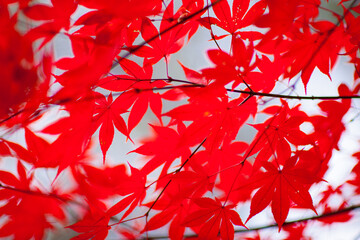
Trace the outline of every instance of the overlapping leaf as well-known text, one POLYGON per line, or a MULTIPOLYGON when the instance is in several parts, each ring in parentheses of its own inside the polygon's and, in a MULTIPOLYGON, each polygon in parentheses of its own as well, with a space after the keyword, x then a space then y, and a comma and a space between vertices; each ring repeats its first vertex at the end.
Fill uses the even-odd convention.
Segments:
MULTIPOLYGON (((262 15, 265 9, 265 1, 259 1, 249 8, 251 1, 247 0, 237 0, 233 1, 232 10, 232 15, 228 1, 220 1, 212 0, 213 5, 213 10, 217 18, 211 17, 207 17, 203 18, 201 22, 205 27, 210 28, 212 24, 218 26, 232 35, 234 35, 237 31, 250 25, 259 17, 262 15)), ((219 39, 226 36, 226 35, 216 37, 219 39)))
POLYGON ((261 172, 254 175, 249 181, 252 184, 259 184, 260 187, 252 198, 250 209, 250 214, 247 221, 257 214, 262 211, 271 203, 271 207, 274 218, 280 229, 287 217, 292 203, 296 204, 297 207, 312 209, 316 214, 316 211, 313 205, 311 197, 305 185, 310 184, 316 179, 309 178, 308 181, 304 181, 304 177, 309 175, 304 169, 300 169, 296 167, 297 158, 293 157, 286 161, 284 166, 282 168, 276 167, 273 163, 267 162, 262 162, 262 166, 265 168, 266 172, 261 172))
POLYGON ((234 229, 233 224, 245 227, 236 211, 231 209, 234 208, 234 205, 228 205, 224 206, 221 202, 208 198, 201 198, 199 199, 193 199, 194 203, 200 207, 200 209, 192 213, 186 217, 183 224, 190 227, 195 226, 202 225, 199 231, 198 236, 199 239, 216 239, 219 233, 222 239, 234 239, 234 229))
POLYGON ((0 189, 0 199, 6 203, 0 207, 0 216, 7 216, 7 219, 0 229, 0 237, 13 237, 13 239, 29 239, 33 238, 37 240, 43 239, 46 229, 52 229, 54 226, 48 217, 49 215, 60 221, 65 220, 65 214, 61 206, 62 204, 62 199, 65 200, 66 198, 57 197, 55 190, 53 194, 41 192, 39 189, 29 186, 33 183, 33 174, 28 175, 26 170, 22 163, 19 161, 17 165, 17 172, 19 176, 17 177, 10 173, 5 171, 0 171, 0 180, 1 184, 0 189), (18 231, 20 225, 22 226, 21 231, 18 231))

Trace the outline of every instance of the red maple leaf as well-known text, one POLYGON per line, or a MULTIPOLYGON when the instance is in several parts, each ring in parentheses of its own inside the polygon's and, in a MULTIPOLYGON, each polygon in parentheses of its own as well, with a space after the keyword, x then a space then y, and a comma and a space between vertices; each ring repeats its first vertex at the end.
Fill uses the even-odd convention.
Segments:
POLYGON ((232 88, 236 87, 241 83, 247 82, 246 78, 249 73, 256 68, 259 60, 255 59, 254 63, 251 62, 254 56, 254 49, 252 44, 246 46, 240 36, 236 36, 232 41, 232 54, 230 55, 224 51, 218 50, 209 50, 207 53, 210 60, 215 64, 215 68, 210 68, 202 69, 201 71, 204 77, 209 80, 215 80, 215 84, 224 86, 230 82, 234 81, 232 88))
POLYGON ((126 171, 126 165, 120 165, 112 167, 107 166, 102 168, 98 168, 91 166, 87 164, 82 164, 71 168, 72 175, 76 180, 78 184, 78 188, 73 191, 82 196, 86 197, 88 202, 94 202, 100 200, 111 198, 114 194, 118 194, 123 196, 129 194, 130 191, 124 187, 123 180, 130 178, 126 171))
POLYGON ((151 172, 160 166, 165 163, 161 173, 162 175, 166 174, 169 168, 174 160, 179 157, 186 159, 190 154, 189 145, 182 141, 181 137, 178 132, 173 129, 168 127, 164 127, 156 126, 151 125, 151 126, 156 134, 155 138, 148 139, 144 141, 143 145, 131 152, 135 152, 147 156, 153 156, 145 165, 142 169, 143 172, 147 174, 151 172))
MULTIPOLYGON (((189 99, 189 104, 183 105, 174 109, 164 115, 180 121, 193 121, 184 131, 181 136, 181 142, 187 143, 191 146, 197 144, 207 137, 207 139, 204 146, 210 149, 215 149, 223 144, 225 145, 234 140, 239 129, 256 109, 255 108, 255 99, 250 99, 243 104, 241 104, 244 99, 241 97, 228 102, 228 98, 211 96, 212 91, 207 91, 206 86, 203 96, 199 94, 189 99)), ((197 90, 197 93, 201 93, 201 90, 197 90)))
POLYGON ((265 162, 272 155, 276 156, 276 160, 279 161, 279 165, 284 163, 280 161, 288 159, 291 155, 291 147, 290 143, 296 146, 310 144, 312 143, 311 138, 304 133, 300 128, 300 125, 306 121, 308 117, 305 113, 299 110, 299 105, 290 109, 287 103, 288 102, 282 101, 283 106, 273 106, 262 111, 273 116, 264 122, 253 126, 259 131, 253 141, 254 148, 249 148, 249 151, 253 154, 259 151, 259 153, 256 158, 265 162))
POLYGON ((116 98, 113 102, 112 94, 110 93, 106 101, 105 97, 102 94, 98 93, 95 102, 96 105, 94 113, 94 127, 95 131, 101 124, 99 138, 101 148, 103 155, 103 160, 105 162, 106 154, 113 140, 114 134, 114 127, 123 134, 129 137, 125 121, 123 119, 120 114, 127 112, 127 110, 123 108, 122 104, 121 97, 116 98))
POLYGON ((353 218, 353 215, 348 211, 342 211, 346 206, 348 204, 344 203, 342 205, 337 208, 330 207, 327 205, 326 205, 323 213, 321 214, 325 216, 324 217, 317 219, 322 223, 330 225, 334 223, 345 223, 349 221, 353 218), (335 214, 330 214, 333 213, 335 214))
POLYGON ((37 39, 45 37, 39 47, 40 48, 50 41, 55 35, 59 33, 62 28, 68 30, 70 26, 70 17, 75 11, 77 7, 77 1, 71 0, 52 0, 51 2, 52 6, 47 5, 43 4, 38 4, 25 8, 24 11, 25 15, 31 19, 39 21, 46 21, 46 22, 37 27, 30 30, 26 35, 33 41, 37 39))
POLYGON ((201 209, 189 214, 185 219, 183 223, 186 226, 192 227, 202 225, 198 233, 198 239, 216 239, 220 230, 220 235, 222 239, 227 239, 231 240, 234 239, 234 229, 233 224, 245 227, 236 211, 232 210, 235 206, 233 205, 225 205, 220 202, 216 199, 215 200, 208 198, 200 198, 196 199, 193 199, 193 202, 201 208, 201 209))
POLYGON ((249 183, 256 185, 256 188, 260 187, 259 189, 251 199, 250 214, 247 221, 267 207, 271 202, 271 207, 274 218, 280 229, 287 217, 291 206, 291 202, 295 203, 298 207, 312 209, 316 214, 316 211, 313 205, 311 197, 306 186, 314 182, 314 181, 304 169, 298 168, 296 167, 297 157, 292 157, 286 161, 282 169, 280 166, 276 167, 273 163, 262 161, 262 167, 265 168, 266 172, 259 172, 249 179, 249 183))
POLYGON ((137 18, 140 18, 151 15, 156 15, 161 9, 161 1, 157 0, 150 2, 142 0, 128 0, 118 1, 114 0, 108 1, 84 0, 79 0, 79 4, 90 9, 95 9, 99 10, 100 16, 94 17, 93 21, 98 22, 96 21, 101 21, 100 14, 106 14, 113 17, 118 19, 123 22, 128 22, 133 20, 137 18))
POLYGON ((307 225, 303 223, 299 223, 301 224, 291 225, 287 225, 283 227, 284 231, 286 231, 288 234, 287 238, 289 239, 296 240, 311 240, 312 238, 306 236, 305 232, 304 231, 307 225))
POLYGON ((122 183, 118 187, 119 191, 122 191, 124 196, 126 194, 127 196, 118 202, 106 211, 105 216, 110 217, 114 216, 127 209, 121 218, 119 222, 127 217, 144 199, 146 195, 146 191, 147 187, 145 186, 146 182, 146 176, 143 171, 141 171, 131 166, 130 165, 131 171, 131 175, 126 179, 122 179, 122 183))
POLYGON ((190 200, 182 197, 184 196, 178 192, 178 187, 182 187, 177 183, 172 183, 169 187, 166 192, 156 203, 152 202, 148 203, 147 206, 152 205, 154 210, 161 210, 161 212, 152 217, 147 223, 143 229, 142 232, 150 231, 161 228, 161 227, 170 222, 169 233, 169 237, 175 240, 179 240, 183 239, 184 234, 185 230, 185 226, 182 224, 185 218, 187 217, 190 210, 190 200), (168 204, 170 200, 171 204, 168 204))
POLYGON ((265 35, 261 40, 261 43, 258 45, 263 45, 273 38, 277 39, 283 39, 283 35, 288 35, 301 28, 307 28, 307 24, 315 17, 318 15, 319 11, 317 7, 319 6, 320 2, 319 0, 299 1, 273 0, 271 1, 266 1, 268 8, 268 12, 259 17, 255 22, 255 25, 261 28, 267 28, 269 29, 265 35))
POLYGON ((70 239, 73 240, 79 240, 98 239, 100 240, 105 239, 108 234, 108 230, 112 227, 108 226, 109 218, 104 216, 104 209, 99 205, 95 205, 93 202, 89 210, 81 220, 67 227, 81 234, 70 239))
POLYGON ((2 33, 0 36, 0 119, 6 119, 11 113, 16 113, 21 109, 20 105, 25 103, 34 95, 35 89, 39 83, 37 71, 40 71, 35 65, 33 52, 31 42, 29 39, 22 37, 15 27, 15 23, 11 20, 6 6, 0 6, 0 32, 2 33))
POLYGON ((46 162, 50 163, 51 162, 55 163, 59 166, 58 173, 59 175, 65 168, 78 163, 79 159, 83 158, 85 153, 89 149, 93 126, 93 122, 92 122, 94 111, 95 102, 94 99, 94 95, 90 94, 73 102, 68 102, 64 104, 69 115, 68 117, 61 118, 44 129, 43 128, 42 132, 58 136, 55 141, 52 142, 47 149, 48 153, 46 162))
POLYGON ((147 59, 144 60, 143 67, 132 61, 127 59, 122 59, 120 63, 121 66, 128 75, 112 75, 101 79, 98 85, 99 86, 108 90, 121 92, 122 105, 128 108, 132 106, 128 120, 128 130, 129 134, 139 123, 149 107, 159 120, 162 125, 161 113, 162 109, 161 95, 155 92, 151 89, 161 88, 167 85, 163 80, 156 80, 152 81, 153 70, 152 66, 147 59))
MULTIPOLYGON (((217 18, 211 17, 205 17, 200 20, 204 27, 209 28, 213 25, 218 26, 232 35, 238 33, 237 31, 250 25, 259 17, 262 15, 265 10, 265 1, 259 1, 249 8, 250 4, 250 0, 237 0, 233 1, 232 10, 232 15, 228 1, 220 1, 212 0, 213 6, 212 8, 217 18)), ((218 39, 224 38, 228 34, 216 37, 218 39)))
POLYGON ((313 33, 309 30, 302 33, 298 32, 294 34, 294 38, 288 51, 283 56, 286 61, 290 61, 285 77, 293 77, 301 71, 301 77, 305 89, 312 73, 316 67, 324 74, 326 74, 331 80, 330 69, 332 69, 337 59, 340 49, 344 46, 344 42, 338 40, 346 38, 342 24, 337 26, 330 22, 326 21, 319 21, 311 24, 315 31, 317 32, 313 33))
POLYGON ((189 212, 193 209, 194 205, 191 203, 190 198, 199 198, 208 191, 212 191, 214 186, 215 177, 209 175, 205 168, 201 167, 200 165, 194 164, 193 158, 191 162, 193 171, 189 170, 178 172, 174 172, 174 174, 159 180, 162 182, 157 185, 164 185, 171 180, 171 184, 168 184, 165 192, 160 198, 146 204, 146 206, 151 206, 152 209, 161 211, 161 212, 152 217, 147 223, 142 232, 158 229, 166 224, 170 221, 169 234, 169 238, 178 240, 182 239, 185 231, 185 227, 183 223, 189 212))
POLYGON ((12 236, 17 240, 33 238, 37 240, 43 239, 45 230, 48 229, 54 228, 48 216, 50 215, 61 221, 65 220, 65 215, 61 207, 62 203, 67 199, 57 195, 55 191, 51 193, 44 193, 34 187, 30 187, 33 182, 33 174, 28 175, 24 166, 18 160, 17 168, 18 178, 6 171, 0 171, 0 199, 6 203, 0 207, 0 216, 7 216, 7 219, 0 229, 0 236, 3 237, 12 236), (19 226, 21 226, 21 231, 19 231, 19 226))
POLYGON ((144 18, 142 22, 141 35, 143 38, 150 46, 142 46, 139 48, 135 45, 130 48, 138 48, 133 53, 138 56, 149 59, 152 65, 154 64, 164 57, 166 61, 169 61, 168 56, 180 50, 184 43, 185 37, 187 33, 188 33, 192 26, 185 24, 181 24, 175 27, 170 30, 169 29, 177 24, 177 18, 173 12, 174 4, 172 0, 165 10, 160 26, 159 30, 154 25, 149 18, 144 18), (159 37, 159 31, 160 31, 161 35, 159 37), (154 39, 157 35, 158 37, 154 39))

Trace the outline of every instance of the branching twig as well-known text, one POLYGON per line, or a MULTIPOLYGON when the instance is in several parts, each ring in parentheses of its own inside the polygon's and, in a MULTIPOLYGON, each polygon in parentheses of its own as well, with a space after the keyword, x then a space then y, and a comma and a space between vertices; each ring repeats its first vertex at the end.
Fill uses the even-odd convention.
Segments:
POLYGON ((223 0, 218 0, 191 14, 180 19, 178 19, 177 23, 165 29, 158 34, 145 41, 142 42, 138 45, 137 46, 130 49, 129 52, 122 57, 113 64, 112 69, 116 67, 118 63, 120 63, 122 60, 127 58, 132 54, 139 50, 144 46, 149 43, 155 40, 161 36, 162 35, 170 31, 178 26, 182 24, 203 12, 204 12, 218 3, 223 0))
MULTIPOLYGON (((122 223, 130 221, 134 219, 137 219, 145 217, 147 218, 150 212, 163 194, 172 181, 172 179, 170 179, 166 184, 162 190, 149 208, 147 212, 144 214, 131 219, 124 220, 120 222, 119 222, 109 225, 111 227, 116 225, 122 223)), ((201 147, 205 142, 206 141, 206 137, 190 155, 184 162, 173 174, 175 174, 181 171, 182 169, 188 162, 193 156, 201 147)))
MULTIPOLYGON (((332 212, 323 213, 322 215, 315 216, 304 218, 299 219, 291 221, 286 222, 281 226, 289 226, 294 224, 316 220, 320 220, 325 218, 342 214, 355 210, 360 208, 360 205, 355 205, 345 208, 332 212)), ((260 230, 279 227, 278 226, 277 224, 268 224, 270 225, 266 225, 258 227, 246 229, 243 229, 235 230, 235 233, 247 233, 260 230)), ((150 236, 146 239, 166 239, 169 237, 167 236, 150 236)), ((195 234, 189 234, 184 237, 185 239, 188 238, 193 238, 198 236, 195 234)))

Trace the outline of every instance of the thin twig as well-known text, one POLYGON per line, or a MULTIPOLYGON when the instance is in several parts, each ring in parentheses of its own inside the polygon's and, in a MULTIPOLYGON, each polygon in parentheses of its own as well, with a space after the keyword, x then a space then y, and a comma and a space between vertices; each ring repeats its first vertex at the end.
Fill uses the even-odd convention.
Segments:
MULTIPOLYGON (((322 213, 324 214, 305 218, 303 218, 291 221, 286 222, 281 226, 289 226, 294 224, 316 220, 320 220, 325 218, 342 214, 355 210, 360 208, 360 205, 356 205, 345 208, 332 212, 322 213)), ((268 224, 270 225, 266 225, 258 227, 246 229, 243 229, 235 230, 235 233, 247 233, 260 230, 279 227, 278 226, 277 224, 268 224)), ((158 235, 160 236, 150 236, 146 239, 168 239, 168 236, 163 236, 158 235)), ((195 234, 189 234, 184 237, 185 238, 193 238, 198 236, 195 234)), ((145 238, 140 238, 143 239, 145 238)))
POLYGON ((111 69, 115 68, 122 60, 122 59, 126 59, 132 54, 139 50, 144 46, 149 43, 155 40, 161 36, 162 35, 170 31, 180 25, 191 19, 197 15, 207 10, 215 5, 221 1, 223 0, 217 0, 211 4, 191 14, 180 19, 173 25, 165 29, 147 40, 142 42, 138 45, 137 46, 130 49, 127 54, 126 54, 114 63, 111 69))

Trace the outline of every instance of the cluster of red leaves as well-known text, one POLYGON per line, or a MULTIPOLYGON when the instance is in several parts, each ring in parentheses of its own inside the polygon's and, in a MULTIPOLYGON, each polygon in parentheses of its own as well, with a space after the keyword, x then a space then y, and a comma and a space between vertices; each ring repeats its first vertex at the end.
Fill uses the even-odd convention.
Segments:
POLYGON ((342 119, 351 108, 352 98, 359 98, 360 5, 355 1, 339 1, 340 14, 327 9, 320 0, 260 0, 256 1, 244 0, 194 0, 125 0, 119 1, 81 0, 53 0, 41 3, 30 0, 8 0, 0 2, 0 155, 3 160, 17 163, 17 171, 0 170, 0 216, 4 219, 0 229, 0 237, 11 236, 15 239, 43 239, 47 232, 59 224, 78 233, 73 239, 105 239, 110 231, 127 239, 138 239, 168 224, 168 236, 172 239, 182 239, 187 229, 200 239, 233 239, 235 234, 234 225, 245 231, 246 227, 237 209, 249 203, 247 222, 270 205, 273 217, 280 231, 282 226, 292 239, 302 239, 306 224, 295 226, 284 225, 291 209, 298 208, 312 210, 324 224, 347 221, 353 217, 346 211, 347 201, 343 200, 338 208, 342 213, 331 215, 330 197, 336 194, 342 195, 342 186, 355 185, 355 195, 360 193, 360 162, 359 153, 354 154, 357 162, 352 171, 353 177, 334 190, 330 185, 323 193, 321 201, 314 203, 309 191, 312 186, 324 180, 334 150, 338 150, 339 141, 346 127, 342 119), (314 100, 318 97, 295 97, 293 90, 301 78, 305 92, 315 68, 331 78, 331 72, 340 54, 345 55, 354 66, 354 78, 338 85, 338 97, 319 97, 317 114, 309 115, 301 107, 301 103, 287 102, 288 98, 314 100), (167 72, 171 57, 189 43, 200 29, 208 30, 215 47, 206 52, 211 65, 199 71, 189 68, 185 62, 180 63, 186 79, 176 79, 167 72), (132 132, 143 120, 149 108, 159 123, 150 125, 153 134, 134 147, 133 153, 144 156, 145 163, 127 164, 118 159, 117 164, 108 165, 108 150, 116 145, 121 148, 121 143, 114 143, 115 133, 120 133, 132 142, 139 142, 132 132), (56 38, 70 40, 73 56, 62 56, 55 61, 51 46, 56 42, 56 38), (44 169, 55 169, 56 173, 48 189, 40 183, 35 174, 44 169), (39 128, 39 123, 51 109, 56 109, 62 116, 39 128), (153 78, 154 66, 163 59, 167 67, 162 78, 153 78), (24 131, 24 143, 9 140, 13 132, 24 131), (101 159, 90 155, 90 150, 97 142, 102 152, 101 159), (319 10, 332 12, 333 20, 319 20, 319 10), (251 140, 242 135, 249 125, 257 132, 251 140), (60 186, 61 179, 65 174, 73 186, 68 188, 60 186), (178 104, 165 112, 162 105, 170 100, 178 104), (288 95, 278 94, 278 85, 286 85, 288 95), (71 217, 65 210, 74 207, 76 216, 71 217), (229 50, 220 43, 226 39, 230 39, 229 50), (25 21, 32 25, 31 29, 24 29, 25 21), (281 101, 267 101, 274 97, 281 101), (311 130, 304 130, 304 126, 311 126, 311 130), (220 28, 221 36, 215 34, 220 28))

